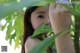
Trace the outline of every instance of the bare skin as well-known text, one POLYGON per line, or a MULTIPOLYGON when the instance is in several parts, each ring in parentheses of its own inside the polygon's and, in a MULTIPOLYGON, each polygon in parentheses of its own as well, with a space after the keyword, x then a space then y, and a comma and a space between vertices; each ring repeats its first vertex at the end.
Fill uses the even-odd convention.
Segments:
MULTIPOLYGON (((52 27, 54 30, 53 30, 55 34, 58 33, 64 30, 67 29, 70 27, 70 24, 71 24, 71 15, 68 10, 63 7, 62 7, 56 4, 54 5, 52 4, 50 5, 50 8, 49 8, 50 11, 49 11, 50 21, 51 21, 51 25, 52 25, 52 27), (53 10, 53 13, 52 10, 53 10), (55 6, 55 7, 54 6, 55 6), (54 10, 53 9, 54 9, 54 10)), ((61 35, 55 39, 55 41, 56 42, 56 49, 57 49, 57 53, 75 53, 75 50, 70 36, 70 33, 65 33, 66 34, 61 35)))
MULTIPOLYGON (((57 4, 54 5, 52 4, 49 7, 41 7, 36 10, 35 12, 33 12, 32 17, 33 17, 36 11, 41 11, 42 9, 43 8, 44 10, 43 11, 48 13, 45 13, 45 16, 43 14, 39 14, 39 15, 43 15, 44 18, 41 18, 39 19, 37 18, 38 17, 38 15, 35 15, 35 18, 34 19, 33 18, 31 18, 31 21, 34 28, 34 29, 37 29, 40 25, 44 23, 45 24, 51 25, 54 30, 53 30, 56 35, 58 33, 66 29, 68 29, 70 27, 71 24, 71 14, 68 11, 69 11, 64 8, 65 8, 58 5, 57 4), (37 20, 34 20, 34 19, 37 19, 37 20), (34 25, 36 23, 36 25, 34 25), (39 20, 40 20, 40 23, 39 20), (48 11, 48 10, 50 10, 48 11), (45 18, 45 17, 47 17, 45 18), (41 21, 41 20, 43 20, 41 21), (50 24, 50 23, 52 23, 50 24), (38 21, 37 20, 38 20, 38 21), (37 22, 37 23, 36 22, 37 22)), ((55 39, 55 42, 56 42, 56 49, 57 49, 57 53, 75 53, 74 47, 70 36, 70 33, 65 33, 65 34, 61 35, 55 39)), ((36 44, 38 44, 40 41, 39 39, 36 39, 36 38, 33 39, 30 37, 26 41, 26 43, 25 43, 25 52, 28 53, 28 51, 30 51, 32 48, 35 47, 36 44)), ((47 52, 46 53, 47 53, 47 52)))
MULTIPOLYGON (((31 21, 32 25, 35 30, 42 24, 50 25, 50 22, 48 14, 49 16, 49 7, 45 6, 46 7, 42 6, 40 7, 38 7, 31 15, 31 21)), ((33 39, 30 37, 29 36, 25 43, 25 52, 28 53, 28 51, 30 51, 34 46, 35 48, 35 44, 36 46, 40 41, 40 40, 35 38, 33 39)), ((47 52, 46 51, 46 53, 47 53, 47 52)))

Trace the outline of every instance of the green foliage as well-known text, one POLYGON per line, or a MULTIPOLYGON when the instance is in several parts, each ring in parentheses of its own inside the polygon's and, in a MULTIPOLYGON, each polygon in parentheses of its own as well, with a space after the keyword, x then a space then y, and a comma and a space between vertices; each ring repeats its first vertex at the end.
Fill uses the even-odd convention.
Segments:
POLYGON ((59 33, 55 35, 55 34, 52 36, 47 38, 41 42, 42 43, 37 44, 37 46, 32 49, 29 53, 44 53, 48 48, 51 44, 52 42, 54 46, 55 42, 54 44, 55 40, 55 38, 58 37, 58 36, 70 31, 69 28, 68 30, 64 30, 64 31, 59 33))
POLYGON ((79 53, 80 51, 79 52, 80 48, 80 44, 79 46, 80 39, 79 41, 80 35, 80 11, 79 13, 80 9, 80 0, 71 0, 73 1, 77 1, 77 4, 72 4, 72 8, 73 7, 71 11, 75 18, 75 26, 74 37, 73 36, 74 40, 74 44, 76 52, 77 53, 79 53), (79 3, 78 4, 78 2, 79 2, 79 3))
POLYGON ((44 24, 42 24, 39 28, 35 30, 32 36, 33 37, 35 37, 40 34, 45 33, 52 32, 52 28, 48 26, 47 26, 44 24))
POLYGON ((14 12, 19 11, 17 10, 22 10, 24 8, 22 7, 27 7, 37 5, 39 5, 39 4, 36 3, 41 3, 40 5, 44 4, 42 5, 45 5, 47 2, 44 0, 30 0, 32 1, 28 0, 22 0, 19 2, 14 1, 12 2, 4 3, 0 4, 0 10, 1 14, 0 12, 0 18, 3 17, 4 17, 13 13, 14 12), (42 2, 43 1, 45 2, 42 2), (33 4, 34 5, 32 5, 32 4, 33 4))
POLYGON ((23 15, 24 17, 23 13, 24 13, 22 9, 25 7, 33 6, 37 6, 35 5, 39 6, 48 5, 48 1, 47 3, 46 0, 31 0, 33 1, 26 0, 22 0, 19 2, 16 0, 12 1, 14 0, 0 0, 0 13, 1 11, 0 15, 0 19, 3 19, 1 18, 5 19, 6 20, 6 24, 3 26, 2 26, 1 30, 3 30, 7 27, 6 35, 6 39, 7 41, 8 39, 11 46, 13 39, 15 43, 14 49, 15 48, 19 47, 19 44, 20 46, 22 42, 23 28, 23 15), (32 4, 33 4, 33 5, 32 6, 32 4), (3 18, 3 17, 4 17, 5 18, 3 18), (13 25, 13 23, 14 23, 14 24, 13 25))
POLYGON ((16 1, 18 0, 0 0, 0 3, 11 2, 16 1))
MULTIPOLYGON (((26 7, 27 8, 31 6, 45 6, 50 4, 51 3, 55 3, 55 0, 30 0, 32 1, 28 0, 19 0, 21 1, 15 0, 0 0, 0 19, 2 19, 2 18, 6 20, 6 22, 4 26, 2 26, 1 30, 3 30, 7 27, 6 35, 6 39, 7 41, 8 39, 11 46, 13 39, 15 43, 14 49, 15 48, 19 47, 20 44, 21 46, 22 41, 23 29, 24 25, 23 27, 23 15, 24 17, 23 13, 24 15, 23 8, 26 7)), ((76 23, 80 23, 80 19, 79 21, 80 17, 80 11, 79 13, 80 9, 80 4, 67 4, 69 5, 65 4, 59 4, 65 7, 70 10, 71 14, 73 15, 75 19, 72 24, 72 29, 73 29, 75 30, 70 32, 75 34, 71 37, 75 38, 72 40, 76 40, 73 42, 77 44, 74 45, 78 45, 74 47, 80 48, 79 47, 78 43, 80 40, 79 39, 80 35, 79 37, 80 33, 79 35, 80 31, 80 30, 79 26, 80 28, 80 24, 76 25, 76 23), (76 33, 78 34, 76 37, 76 33), (76 29, 77 27, 78 29, 76 29), (75 31, 79 31, 77 32, 75 31), (76 38, 77 37, 79 38, 76 38)), ((55 42, 51 40, 55 39, 55 36, 51 36, 51 37, 46 39, 40 43, 40 44, 35 47, 35 49, 34 49, 29 53, 43 53, 49 46, 52 42, 55 42)), ((46 33, 46 32, 50 33, 52 31, 50 27, 45 25, 43 25, 38 28, 40 29, 37 29, 34 33, 32 37, 34 38, 35 37, 42 33, 46 33)), ((72 1, 68 0, 70 1, 68 2, 76 1, 74 0, 70 0, 72 1)), ((80 2, 80 0, 75 0, 78 1, 80 2)), ((56 35, 59 36, 59 35, 60 34, 56 35)))
POLYGON ((23 32, 23 17, 21 13, 23 12, 18 12, 16 13, 15 11, 15 13, 9 16, 8 16, 5 18, 7 22, 2 28, 4 28, 8 23, 6 34, 6 40, 9 40, 10 46, 12 44, 12 40, 14 40, 15 44, 15 47, 14 48, 20 47, 19 46, 21 43, 23 32))

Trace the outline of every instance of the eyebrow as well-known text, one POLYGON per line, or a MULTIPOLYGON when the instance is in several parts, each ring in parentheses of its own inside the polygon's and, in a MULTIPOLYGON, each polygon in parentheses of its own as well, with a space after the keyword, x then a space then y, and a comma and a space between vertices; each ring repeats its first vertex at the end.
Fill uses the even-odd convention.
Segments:
POLYGON ((38 14, 43 14, 47 12, 42 11, 40 12, 35 13, 38 14))

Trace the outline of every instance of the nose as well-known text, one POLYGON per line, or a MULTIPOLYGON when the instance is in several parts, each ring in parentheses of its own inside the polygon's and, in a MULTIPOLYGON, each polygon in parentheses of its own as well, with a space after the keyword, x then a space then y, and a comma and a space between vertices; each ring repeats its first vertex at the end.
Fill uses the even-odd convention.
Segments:
POLYGON ((45 24, 48 26, 52 26, 51 25, 49 17, 45 20, 45 24))

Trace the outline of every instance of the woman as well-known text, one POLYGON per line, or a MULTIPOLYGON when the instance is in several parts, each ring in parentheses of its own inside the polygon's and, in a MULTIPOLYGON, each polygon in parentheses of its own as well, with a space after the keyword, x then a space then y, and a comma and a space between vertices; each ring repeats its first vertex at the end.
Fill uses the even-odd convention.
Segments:
MULTIPOLYGON (((36 38, 32 38, 30 37, 33 33, 35 29, 36 30, 41 24, 45 24, 51 26, 54 32, 54 34, 56 34, 66 29, 70 28, 71 22, 71 15, 68 10, 61 6, 58 5, 60 4, 53 4, 55 5, 51 4, 49 5, 51 6, 38 6, 40 7, 36 6, 29 9, 25 12, 24 21, 24 33, 23 40, 22 49, 22 53, 27 53, 34 47, 36 47, 34 46, 40 42, 40 40, 36 38)), ((75 53, 74 47, 71 39, 70 34, 68 31, 67 33, 66 33, 62 35, 61 35, 55 39, 57 53, 75 53)), ((47 53, 52 53, 50 49, 47 51, 45 52, 47 53)))

